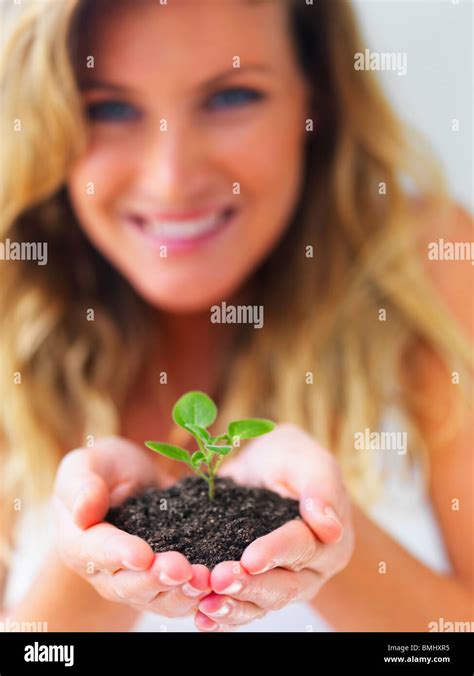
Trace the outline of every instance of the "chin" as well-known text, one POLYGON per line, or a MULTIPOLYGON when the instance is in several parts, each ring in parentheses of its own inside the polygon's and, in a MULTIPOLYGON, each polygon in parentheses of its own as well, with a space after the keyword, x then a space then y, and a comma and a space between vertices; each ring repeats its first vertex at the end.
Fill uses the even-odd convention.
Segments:
POLYGON ((212 305, 218 304, 224 299, 228 299, 236 289, 233 288, 220 290, 215 288, 210 288, 207 294, 204 289, 200 288, 198 284, 191 285, 187 284, 178 287, 176 286, 159 289, 148 285, 145 287, 135 288, 145 301, 149 303, 154 308, 175 314, 191 314, 209 311, 212 305))

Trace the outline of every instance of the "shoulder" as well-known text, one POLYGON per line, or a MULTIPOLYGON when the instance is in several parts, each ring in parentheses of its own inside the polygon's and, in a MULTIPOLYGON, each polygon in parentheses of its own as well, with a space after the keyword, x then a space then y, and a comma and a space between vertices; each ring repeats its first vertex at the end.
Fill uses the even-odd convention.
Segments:
MULTIPOLYGON (((472 452, 473 425, 469 413, 458 418, 450 406, 460 400, 459 386, 452 378, 451 365, 446 365, 433 351, 420 346, 411 376, 411 386, 421 398, 418 421, 424 433, 430 451, 428 488, 455 575, 472 590, 474 584, 472 552, 472 519, 474 515, 473 494, 469 479, 474 469, 474 456, 472 452), (458 509, 455 503, 462 505, 462 509, 458 509)), ((474 269, 474 226, 472 216, 461 205, 450 203, 443 213, 427 215, 421 211, 417 234, 419 259, 440 300, 446 307, 469 343, 474 340, 474 312, 473 305, 474 269)))
POLYGON ((474 338, 474 313, 472 305, 474 286, 474 221, 472 215, 461 205, 451 202, 440 212, 435 212, 419 203, 415 208, 418 226, 417 235, 417 248, 420 262, 440 301, 447 307, 462 331, 469 337, 474 338))
MULTIPOLYGON (((474 313, 472 304, 474 281, 474 230, 472 216, 461 206, 454 203, 447 204, 444 210, 436 212, 424 204, 416 203, 413 208, 413 224, 419 263, 441 307, 447 310, 445 321, 452 322, 468 345, 474 341, 474 313), (434 244, 438 245, 437 252, 434 244)), ((403 387, 408 400, 418 400, 415 414, 420 426, 431 440, 431 445, 435 446, 442 437, 440 430, 459 399, 460 388, 454 386, 453 375, 458 365, 449 363, 425 341, 415 339, 408 347, 408 351, 403 352, 401 366, 403 387)))

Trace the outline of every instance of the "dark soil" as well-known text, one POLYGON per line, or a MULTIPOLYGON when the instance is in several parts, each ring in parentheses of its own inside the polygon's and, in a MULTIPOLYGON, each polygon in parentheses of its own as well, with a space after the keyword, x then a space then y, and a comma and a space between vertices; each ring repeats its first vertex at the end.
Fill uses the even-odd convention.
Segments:
POLYGON ((109 509, 106 520, 122 530, 140 537, 149 543, 155 553, 169 551, 179 551, 193 564, 205 564, 210 570, 220 561, 238 561, 247 546, 256 539, 276 529, 288 521, 299 517, 299 506, 297 500, 282 497, 269 489, 244 487, 227 478, 216 478, 214 500, 209 500, 207 483, 199 477, 189 476, 165 490, 150 488, 138 495, 129 498, 120 506, 109 509))

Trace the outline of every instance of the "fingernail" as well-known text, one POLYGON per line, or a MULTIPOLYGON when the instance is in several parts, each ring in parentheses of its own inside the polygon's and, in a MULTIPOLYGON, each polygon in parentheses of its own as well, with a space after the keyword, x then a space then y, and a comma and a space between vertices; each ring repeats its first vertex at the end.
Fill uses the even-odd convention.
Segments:
POLYGON ((186 583, 182 585, 181 589, 183 594, 188 597, 196 597, 204 593, 204 591, 195 588, 191 585, 188 583, 186 583))
POLYGON ((176 585, 180 584, 180 582, 169 577, 164 571, 160 571, 159 576, 160 581, 164 584, 169 585, 176 585))
POLYGON ((260 574, 266 572, 271 569, 275 568, 276 567, 276 563, 272 561, 270 561, 265 567, 260 570, 252 572, 251 575, 260 574))
POLYGON ((90 490, 90 488, 86 485, 80 489, 75 499, 73 506, 73 515, 77 511, 81 504, 88 495, 90 490))
POLYGON ((212 612, 207 612, 206 614, 214 618, 218 618, 223 617, 229 614, 231 610, 231 605, 227 602, 221 606, 221 607, 216 610, 212 612))
POLYGON ((231 595, 240 592, 243 586, 243 582, 239 580, 234 580, 229 586, 220 592, 217 592, 221 594, 231 595))
POLYGON ((332 520, 342 529, 342 525, 337 515, 334 510, 331 506, 326 506, 323 510, 324 515, 328 518, 332 520))
POLYGON ((206 631, 215 631, 219 629, 219 624, 217 623, 213 623, 213 625, 205 630, 206 631))

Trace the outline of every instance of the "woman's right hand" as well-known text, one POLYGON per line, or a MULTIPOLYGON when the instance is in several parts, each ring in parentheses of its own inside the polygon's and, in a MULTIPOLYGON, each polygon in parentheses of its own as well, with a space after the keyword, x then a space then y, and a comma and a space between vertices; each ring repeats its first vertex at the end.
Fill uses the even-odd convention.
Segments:
POLYGON ((173 483, 172 479, 159 471, 150 452, 120 437, 108 437, 99 440, 93 448, 82 448, 71 451, 62 460, 58 469, 53 497, 59 555, 67 566, 91 584, 101 596, 109 600, 127 604, 140 611, 150 611, 168 617, 184 616, 195 612, 199 603, 210 591, 210 571, 203 565, 192 565, 181 553, 173 551, 155 554, 147 543, 139 537, 128 534, 103 520, 110 506, 116 506, 142 488, 152 485, 164 487, 173 483))

